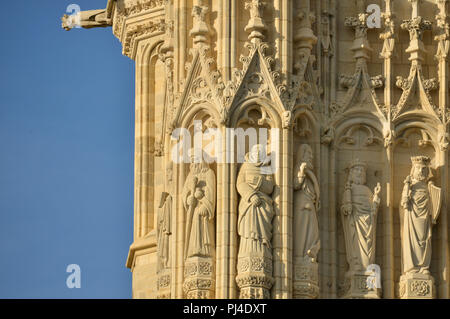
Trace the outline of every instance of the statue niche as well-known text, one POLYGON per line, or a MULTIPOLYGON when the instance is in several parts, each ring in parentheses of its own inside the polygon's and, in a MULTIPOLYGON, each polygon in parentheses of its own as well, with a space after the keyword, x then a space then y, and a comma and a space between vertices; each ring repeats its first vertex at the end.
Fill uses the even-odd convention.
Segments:
POLYGON ((318 268, 317 257, 320 247, 320 239, 317 213, 320 207, 320 190, 317 178, 313 171, 313 153, 311 147, 306 144, 302 144, 299 150, 299 159, 295 169, 294 182, 294 224, 293 231, 294 241, 293 245, 294 249, 294 298, 317 298, 319 294, 318 277, 318 268))
POLYGON ((273 284, 272 271, 272 248, 271 244, 272 236, 272 222, 274 215, 273 201, 271 196, 274 190, 275 185, 270 166, 270 158, 266 153, 266 148, 260 144, 252 146, 251 150, 246 156, 246 160, 239 172, 237 180, 237 190, 241 197, 239 205, 238 228, 238 233, 240 237, 240 243, 238 257, 238 275, 236 279, 240 292, 240 299, 270 299, 270 290, 273 284))

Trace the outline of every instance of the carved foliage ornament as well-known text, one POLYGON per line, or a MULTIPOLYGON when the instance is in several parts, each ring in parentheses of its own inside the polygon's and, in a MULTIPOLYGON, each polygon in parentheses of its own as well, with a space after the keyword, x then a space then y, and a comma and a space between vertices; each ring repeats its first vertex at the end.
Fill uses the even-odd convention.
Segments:
POLYGON ((414 39, 422 40, 424 31, 433 29, 432 28, 432 23, 429 21, 424 19, 420 16, 418 16, 411 19, 406 20, 405 19, 401 25, 401 28, 409 31, 411 40, 416 40, 414 39))
POLYGON ((114 21, 113 32, 115 36, 121 39, 124 26, 124 20, 130 16, 139 14, 146 11, 160 9, 164 9, 165 0, 142 0, 131 4, 130 6, 126 6, 127 2, 116 2, 116 8, 114 16, 114 21))
POLYGON ((122 42, 123 42, 123 54, 131 58, 132 58, 132 49, 135 48, 135 41, 137 37, 148 35, 151 36, 160 34, 164 34, 166 28, 166 24, 164 19, 160 19, 157 21, 149 21, 143 24, 133 25, 128 27, 125 37, 122 42))

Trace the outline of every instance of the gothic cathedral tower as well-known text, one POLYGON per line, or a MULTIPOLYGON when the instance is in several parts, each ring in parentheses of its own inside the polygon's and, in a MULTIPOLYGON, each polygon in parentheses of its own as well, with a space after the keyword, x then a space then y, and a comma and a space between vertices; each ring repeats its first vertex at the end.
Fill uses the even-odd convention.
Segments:
POLYGON ((123 53, 136 63, 134 234, 126 265, 133 272, 133 298, 403 298, 426 299, 450 297, 450 267, 448 202, 449 194, 449 60, 450 36, 448 0, 108 0, 106 9, 79 12, 78 16, 63 16, 63 27, 68 30, 77 25, 85 28, 110 27, 123 46, 123 53))

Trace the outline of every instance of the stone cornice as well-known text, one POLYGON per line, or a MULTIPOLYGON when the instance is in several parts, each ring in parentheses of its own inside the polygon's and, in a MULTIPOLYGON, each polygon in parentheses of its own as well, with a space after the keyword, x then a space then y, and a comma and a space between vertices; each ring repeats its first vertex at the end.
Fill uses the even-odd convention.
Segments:
POLYGON ((113 34, 123 43, 123 54, 133 59, 134 59, 137 49, 137 44, 140 37, 145 36, 157 36, 164 34, 166 25, 165 22, 165 0, 140 0, 136 1, 128 0, 120 5, 117 3, 114 9, 113 18, 113 34))
POLYGON ((151 37, 165 34, 166 24, 164 19, 161 18, 155 21, 151 20, 142 24, 135 24, 127 27, 126 31, 125 36, 122 40, 123 48, 123 54, 133 59, 135 58, 137 50, 137 44, 141 37, 151 37))
POLYGON ((139 254, 139 252, 156 250, 156 231, 152 231, 143 238, 139 239, 136 240, 130 247, 129 252, 126 263, 126 267, 132 269, 134 268, 136 258, 139 254))

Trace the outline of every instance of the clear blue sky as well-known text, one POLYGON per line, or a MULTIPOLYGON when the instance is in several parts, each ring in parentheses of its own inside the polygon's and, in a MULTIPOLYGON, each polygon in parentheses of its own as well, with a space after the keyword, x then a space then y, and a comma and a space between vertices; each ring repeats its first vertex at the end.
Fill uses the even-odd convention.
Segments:
POLYGON ((2 3, 2 15, 0 22, 2 45, 0 52, 0 280, 0 298, 131 298, 131 272, 125 266, 129 246, 132 242, 133 208, 134 131, 134 62, 121 54, 122 46, 109 29, 78 29, 68 32, 61 29, 60 19, 70 3, 80 4, 82 10, 105 8, 107 0, 15 0, 2 3), (66 285, 66 267, 70 264, 79 264, 82 272, 81 289, 68 289, 66 285))

